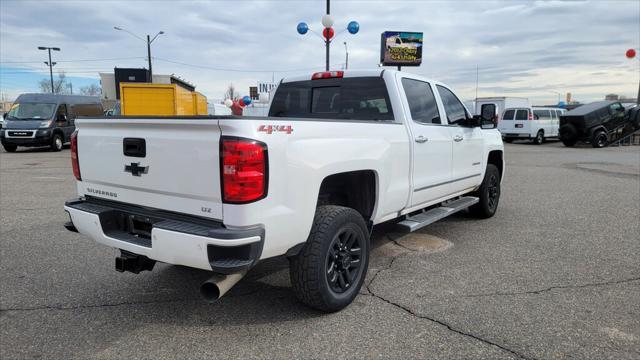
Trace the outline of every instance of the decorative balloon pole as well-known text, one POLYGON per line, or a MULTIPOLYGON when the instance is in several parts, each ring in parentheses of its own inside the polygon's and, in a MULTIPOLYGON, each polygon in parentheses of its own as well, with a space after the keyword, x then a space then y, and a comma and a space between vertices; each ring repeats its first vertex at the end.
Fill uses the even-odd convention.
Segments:
POLYGON ((249 105, 253 102, 249 96, 245 96, 243 97, 235 100, 229 99, 225 100, 224 104, 231 109, 233 115, 243 116, 243 108, 249 105))
MULTIPOLYGON (((636 56, 636 50, 632 48, 631 48, 627 50, 625 54, 628 59, 634 59, 636 56)), ((639 85, 637 97, 636 101, 639 106, 640 104, 640 82, 639 85)))
MULTIPOLYGON (((325 43, 326 54, 325 69, 328 72, 330 68, 330 45, 335 36, 341 34, 344 30, 337 34, 336 35, 333 28, 334 20, 330 13, 330 0, 327 0, 326 5, 326 14, 322 16, 321 22, 323 26, 322 37, 321 37, 325 43)), ((297 26, 297 31, 300 35, 304 35, 309 31, 313 32, 305 22, 300 22, 297 26)), ((351 34, 356 34, 359 30, 359 24, 355 21, 350 21, 346 29, 351 34)))

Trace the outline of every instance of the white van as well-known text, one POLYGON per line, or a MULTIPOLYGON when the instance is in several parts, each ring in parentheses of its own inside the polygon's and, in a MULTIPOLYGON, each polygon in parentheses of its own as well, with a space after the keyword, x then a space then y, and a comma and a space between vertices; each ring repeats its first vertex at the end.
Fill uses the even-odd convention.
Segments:
POLYGON ((504 113, 505 109, 512 108, 518 108, 522 107, 526 108, 531 106, 528 98, 516 97, 482 97, 475 99, 474 107, 473 107, 475 115, 480 115, 480 110, 483 104, 494 104, 496 108, 497 121, 500 122, 500 116, 504 113))
POLYGON ((520 107, 516 108, 508 108, 504 111, 498 124, 498 128, 502 135, 504 141, 510 144, 513 140, 520 139, 532 140, 536 144, 542 144, 548 138, 557 138, 559 135, 559 117, 567 111, 564 109, 545 107, 520 107))

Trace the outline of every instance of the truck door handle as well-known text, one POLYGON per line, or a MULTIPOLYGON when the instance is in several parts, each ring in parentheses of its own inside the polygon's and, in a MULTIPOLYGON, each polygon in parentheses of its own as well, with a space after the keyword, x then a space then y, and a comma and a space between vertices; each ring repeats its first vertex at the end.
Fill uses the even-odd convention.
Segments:
POLYGON ((454 137, 454 141, 457 142, 459 142, 463 140, 463 137, 461 135, 457 135, 454 137))
POLYGON ((415 138, 415 141, 418 143, 424 143, 428 141, 428 138, 425 137, 421 135, 415 138))

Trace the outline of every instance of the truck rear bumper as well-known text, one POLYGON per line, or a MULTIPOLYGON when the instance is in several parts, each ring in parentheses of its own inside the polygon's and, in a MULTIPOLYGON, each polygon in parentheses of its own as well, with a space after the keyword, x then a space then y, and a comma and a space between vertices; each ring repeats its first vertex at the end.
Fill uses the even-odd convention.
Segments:
POLYGON ((80 233, 88 236, 99 243, 170 264, 180 265, 227 274, 248 270, 257 262, 261 255, 264 241, 264 229, 260 227, 240 229, 228 229, 220 222, 181 214, 177 214, 94 198, 70 200, 65 205, 65 209, 69 214, 73 226, 80 233))

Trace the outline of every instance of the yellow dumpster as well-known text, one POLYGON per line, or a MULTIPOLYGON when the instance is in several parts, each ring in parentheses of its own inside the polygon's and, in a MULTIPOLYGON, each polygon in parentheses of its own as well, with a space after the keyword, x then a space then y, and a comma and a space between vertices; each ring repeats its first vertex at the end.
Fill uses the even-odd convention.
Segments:
POLYGON ((194 92, 192 93, 193 99, 194 111, 194 115, 206 115, 208 114, 207 103, 207 99, 204 95, 199 92, 194 92))
POLYGON ((120 83, 121 114, 127 116, 169 116, 192 115, 206 115, 206 97, 199 93, 190 91, 175 84, 130 83, 120 83), (204 106, 200 104, 204 101, 204 106))

